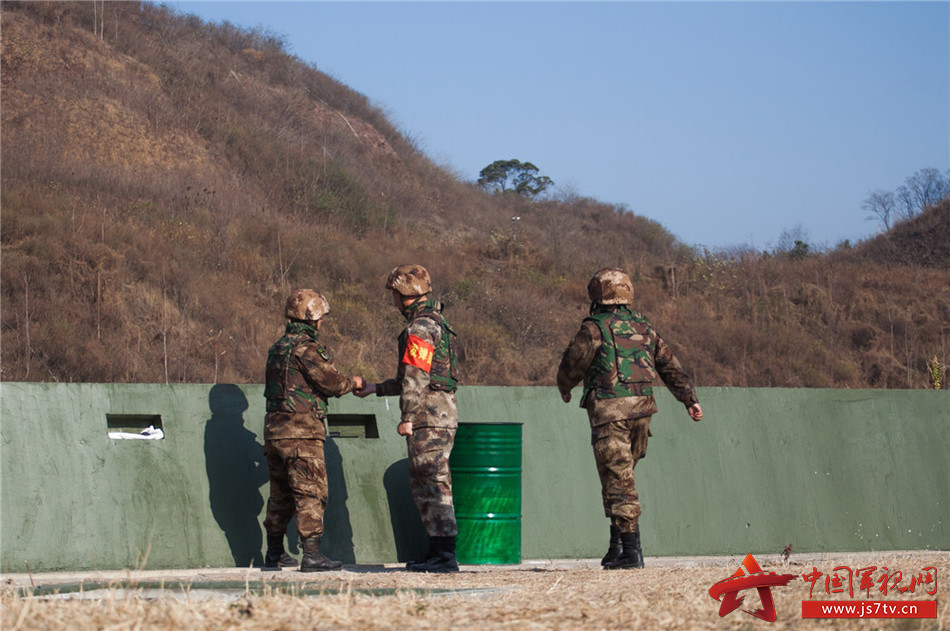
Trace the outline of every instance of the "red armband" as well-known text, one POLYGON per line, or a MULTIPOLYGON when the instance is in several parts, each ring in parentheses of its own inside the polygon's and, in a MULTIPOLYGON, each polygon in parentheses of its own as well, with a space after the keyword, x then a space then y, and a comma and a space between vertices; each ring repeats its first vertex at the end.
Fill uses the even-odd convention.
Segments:
POLYGON ((434 347, 424 340, 414 335, 409 334, 407 342, 406 349, 402 358, 402 363, 414 366, 429 374, 433 357, 434 347))

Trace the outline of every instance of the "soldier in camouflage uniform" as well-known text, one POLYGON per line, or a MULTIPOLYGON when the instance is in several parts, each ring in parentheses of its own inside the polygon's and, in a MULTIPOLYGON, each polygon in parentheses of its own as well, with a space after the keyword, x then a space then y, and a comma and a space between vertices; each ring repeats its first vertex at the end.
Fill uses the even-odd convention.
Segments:
POLYGON ((425 527, 429 541, 429 550, 424 560, 408 562, 407 570, 423 572, 457 572, 459 568, 455 553, 457 529, 453 502, 449 459, 458 425, 456 398, 458 367, 455 349, 455 333, 443 315, 441 302, 430 299, 431 283, 428 271, 420 265, 403 265, 395 268, 387 278, 386 288, 392 291, 394 303, 408 323, 398 342, 399 362, 396 378, 367 386, 356 394, 362 397, 374 393, 378 396, 400 396, 401 421, 396 431, 407 438, 411 491, 425 527))
POLYGON ((633 287, 630 278, 619 269, 606 268, 598 271, 587 286, 591 304, 590 313, 564 353, 557 373, 557 385, 563 401, 570 402, 572 388, 583 380, 583 396, 579 405, 587 410, 591 428, 592 444, 602 488, 602 498, 606 516, 610 519, 610 544, 601 564, 607 569, 643 568, 638 523, 641 509, 635 485, 634 467, 646 453, 651 416, 658 411, 651 386, 658 375, 676 398, 686 406, 689 416, 695 421, 702 419, 702 411, 690 379, 666 342, 660 337, 646 318, 632 309, 633 287))
POLYGON ((328 302, 318 291, 304 289, 295 291, 287 298, 284 316, 289 320, 284 334, 269 350, 266 368, 265 454, 270 473, 270 493, 264 525, 267 535, 267 550, 262 569, 275 570, 297 564, 284 550, 283 541, 289 521, 295 515, 304 553, 299 570, 306 572, 339 569, 342 564, 323 555, 319 548, 324 529, 323 518, 327 502, 328 491, 324 452, 328 397, 338 397, 364 386, 361 376, 346 377, 335 367, 326 348, 319 341, 320 320, 329 310, 328 302))

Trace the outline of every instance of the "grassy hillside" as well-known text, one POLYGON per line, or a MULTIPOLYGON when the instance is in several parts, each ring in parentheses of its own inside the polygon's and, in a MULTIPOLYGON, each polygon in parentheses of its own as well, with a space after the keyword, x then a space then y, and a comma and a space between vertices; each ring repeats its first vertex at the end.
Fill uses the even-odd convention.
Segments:
POLYGON ((341 368, 377 379, 394 374, 394 341, 402 322, 382 285, 390 268, 407 261, 427 265, 459 335, 465 384, 552 384, 560 354, 587 310, 585 284, 594 271, 606 265, 624 267, 636 282, 637 304, 672 342, 699 385, 927 388, 926 362, 934 355, 946 364, 950 315, 950 257, 946 247, 950 212, 946 203, 879 238, 845 250, 799 257, 754 251, 717 255, 692 251, 654 221, 594 200, 574 197, 533 203, 517 196, 493 196, 428 159, 363 96, 286 53, 283 43, 268 34, 215 25, 150 4, 111 1, 97 21, 93 3, 3 3, 2 8, 2 200, 2 265, 2 380, 107 382, 261 382, 266 350, 282 330, 281 306, 291 288, 312 286, 328 295, 332 310, 322 333, 341 368), (522 217, 514 234, 511 217, 522 217))

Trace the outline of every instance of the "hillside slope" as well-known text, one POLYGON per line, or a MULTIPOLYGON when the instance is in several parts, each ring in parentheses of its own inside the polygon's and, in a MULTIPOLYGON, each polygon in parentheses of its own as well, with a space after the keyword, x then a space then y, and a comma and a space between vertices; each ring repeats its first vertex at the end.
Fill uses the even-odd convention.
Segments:
POLYGON ((885 246, 915 256, 885 256, 873 240, 850 250, 799 258, 750 252, 725 257, 691 251, 654 221, 587 198, 530 202, 517 196, 492 196, 429 160, 361 95, 286 53, 281 42, 266 34, 206 23, 162 7, 134 2, 106 3, 106 20, 97 23, 91 3, 2 3, 1 133, 2 380, 114 382, 261 382, 266 349, 282 331, 281 306, 290 289, 309 285, 327 294, 332 310, 322 334, 342 368, 378 380, 395 372, 394 341, 402 322, 381 285, 392 266, 411 261, 428 266, 459 335, 465 384, 551 384, 561 352, 587 310, 585 284, 596 268, 624 267, 637 283, 637 304, 670 339, 700 386, 927 387, 926 362, 935 354, 946 364, 950 295, 946 240, 927 240, 948 225, 946 205, 924 214, 920 235, 891 231, 901 244, 885 246))

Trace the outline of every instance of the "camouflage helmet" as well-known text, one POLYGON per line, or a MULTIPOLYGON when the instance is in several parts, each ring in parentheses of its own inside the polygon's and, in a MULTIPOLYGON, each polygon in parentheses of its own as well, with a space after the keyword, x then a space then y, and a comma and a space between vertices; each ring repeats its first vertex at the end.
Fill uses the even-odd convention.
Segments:
POLYGON ((430 293, 431 289, 431 283, 430 276, 426 268, 419 265, 411 264, 397 266, 391 271, 386 282, 386 289, 394 290, 403 296, 419 296, 430 293))
POLYGON ((628 275, 618 268, 603 268, 595 273, 587 287, 589 297, 591 302, 606 305, 624 304, 629 305, 633 303, 634 292, 632 282, 628 275))
POLYGON ((318 320, 330 311, 329 304, 326 298, 320 293, 311 289, 301 289, 293 291, 287 299, 284 313, 285 317, 292 320, 313 321, 318 320))

